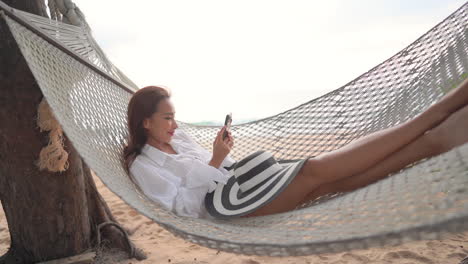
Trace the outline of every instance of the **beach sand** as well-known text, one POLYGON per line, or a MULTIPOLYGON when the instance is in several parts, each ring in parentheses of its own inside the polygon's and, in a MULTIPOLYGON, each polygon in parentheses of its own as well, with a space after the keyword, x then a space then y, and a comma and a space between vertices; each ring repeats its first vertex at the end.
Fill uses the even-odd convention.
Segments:
MULTIPOLYGON (((260 263, 277 264, 289 263, 306 264, 336 264, 387 263, 410 264, 415 263, 452 264, 459 264, 461 260, 468 256, 468 232, 447 235, 441 240, 419 241, 411 242, 393 247, 373 248, 365 250, 357 250, 339 253, 314 255, 301 257, 267 257, 249 256, 233 254, 202 247, 185 241, 173 235, 149 219, 134 210, 105 187, 99 179, 95 177, 98 189, 107 202, 117 220, 125 227, 135 231, 130 237, 137 247, 143 250, 149 258, 140 262, 134 259, 127 259, 126 253, 111 250, 102 255, 99 263, 115 263, 120 264, 143 263, 200 264, 208 263, 221 264, 256 264, 260 263)), ((0 214, 0 256, 6 252, 10 244, 10 239, 6 221, 2 208, 0 214)))

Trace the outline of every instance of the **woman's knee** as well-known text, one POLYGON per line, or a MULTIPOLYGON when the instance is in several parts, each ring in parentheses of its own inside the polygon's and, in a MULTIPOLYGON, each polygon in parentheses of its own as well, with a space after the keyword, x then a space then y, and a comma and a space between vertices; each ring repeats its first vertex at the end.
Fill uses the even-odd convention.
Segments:
POLYGON ((328 177, 321 160, 318 157, 308 158, 298 175, 303 183, 309 186, 310 190, 314 190, 323 184, 327 182, 328 177))

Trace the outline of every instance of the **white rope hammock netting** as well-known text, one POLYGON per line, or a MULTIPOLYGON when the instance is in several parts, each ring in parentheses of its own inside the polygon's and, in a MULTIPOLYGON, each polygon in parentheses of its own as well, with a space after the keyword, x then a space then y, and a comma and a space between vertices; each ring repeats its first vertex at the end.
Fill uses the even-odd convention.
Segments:
MULTIPOLYGON (((443 233, 468 230, 468 144, 438 156, 420 162, 370 186, 285 213, 268 216, 224 221, 180 217, 162 208, 142 195, 129 179, 121 164, 121 154, 126 138, 126 109, 133 88, 131 83, 118 76, 119 70, 108 70, 109 63, 97 49, 91 35, 83 29, 12 9, 3 4, 4 17, 43 93, 68 137, 88 165, 109 188, 132 207, 182 238, 204 246, 237 253, 275 256, 306 255, 396 244, 411 240, 439 238, 443 233)), ((259 149, 268 150, 279 159, 295 159, 318 155, 341 147, 369 133, 398 124, 413 118, 467 77, 468 67, 468 41, 467 20, 468 4, 465 5, 409 46, 386 61, 337 90, 280 114, 262 120, 234 126, 232 130, 237 143, 232 155, 236 160, 259 149)), ((218 127, 192 125, 180 122, 180 128, 186 131, 203 146, 209 149, 218 127)))

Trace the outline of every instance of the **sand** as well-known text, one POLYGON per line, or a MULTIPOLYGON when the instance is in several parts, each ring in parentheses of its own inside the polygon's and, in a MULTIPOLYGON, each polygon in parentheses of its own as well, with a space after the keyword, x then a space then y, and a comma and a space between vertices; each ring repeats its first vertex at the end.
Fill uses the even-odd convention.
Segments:
MULTIPOLYGON (((416 241, 392 247, 375 248, 330 254, 323 254, 301 257, 283 257, 285 258, 249 256, 233 254, 202 247, 185 241, 173 235, 149 219, 134 210, 105 187, 99 179, 95 177, 98 189, 109 205, 114 215, 121 224, 134 232, 131 236, 132 241, 147 254, 148 258, 139 262, 134 259, 127 259, 125 252, 111 251, 103 255, 100 263, 115 263, 119 264, 140 263, 202 264, 206 263, 223 264, 256 264, 260 263, 277 264, 283 263, 312 264, 318 263, 325 264, 397 263, 402 264, 422 263, 445 264, 457 264, 468 255, 468 232, 446 235, 442 240, 416 241)), ((5 253, 9 247, 10 241, 6 220, 2 208, 0 214, 0 255, 5 253)))

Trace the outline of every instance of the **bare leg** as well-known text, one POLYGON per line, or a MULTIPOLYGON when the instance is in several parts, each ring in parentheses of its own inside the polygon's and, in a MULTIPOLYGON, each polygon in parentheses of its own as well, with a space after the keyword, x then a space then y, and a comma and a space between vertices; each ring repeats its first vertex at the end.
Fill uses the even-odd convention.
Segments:
POLYGON ((390 173, 397 171, 414 162, 423 158, 439 154, 442 150, 441 146, 434 144, 433 135, 428 133, 419 137, 414 141, 389 156, 385 159, 364 172, 353 175, 352 173, 347 177, 323 184, 319 185, 307 193, 307 184, 302 183, 306 180, 300 178, 305 176, 297 174, 298 180, 294 179, 288 187, 274 200, 270 203, 254 212, 251 216, 264 215, 288 211, 324 195, 331 193, 346 192, 360 188, 377 181, 385 177, 390 173))
POLYGON ((454 147, 468 142, 468 106, 467 106, 453 114, 438 126, 419 137, 414 141, 393 153, 383 160, 362 173, 356 174, 350 174, 346 177, 338 180, 320 185, 312 189, 307 185, 307 181, 310 175, 298 174, 288 187, 276 198, 270 203, 264 206, 248 216, 256 216, 284 212, 296 208, 296 206, 326 194, 330 193, 351 191, 365 186, 385 177, 392 173, 397 171, 416 161, 446 152, 454 147))
MULTIPOLYGON (((383 130, 356 141, 345 147, 309 160, 290 185, 273 201, 248 216, 263 215, 282 212, 293 209, 308 195, 310 199, 317 196, 310 192, 323 193, 334 192, 338 190, 352 189, 356 186, 366 185, 417 160, 440 153, 441 149, 434 145, 434 137, 422 136, 425 132, 436 126, 452 113, 468 103, 468 81, 465 81, 462 86, 448 94, 438 103, 432 106, 422 114, 414 119, 398 126, 383 130), (345 178, 360 174, 368 176, 357 176, 353 181, 345 178), (343 187, 333 188, 338 183, 343 187), (342 179, 342 182, 337 182, 342 179)), ((452 129, 457 128, 456 123, 452 122, 452 129)), ((459 142, 451 142, 452 145, 459 145, 459 142)), ((464 112, 468 112, 468 107, 464 107, 464 112)), ((433 129, 438 132, 445 129, 433 129)), ((457 118, 461 122, 460 113, 457 118)), ((468 113, 463 117, 468 119, 468 113)), ((467 131, 468 127, 461 130, 467 131)), ((453 120, 456 118, 447 118, 453 120)), ((460 137, 464 136, 462 132, 460 137)))
POLYGON ((299 203, 299 205, 313 200, 326 194, 351 191, 368 185, 386 177, 391 173, 395 172, 404 168, 408 165, 424 158, 440 154, 439 148, 432 148, 430 144, 428 144, 428 134, 424 134, 409 144, 389 156, 364 172, 321 185, 316 189, 307 195, 305 199, 299 203))
POLYGON ((304 168, 304 173, 310 175, 314 175, 310 180, 309 184, 317 186, 325 183, 337 181, 337 180, 361 173, 381 161, 394 152, 415 140, 427 131, 439 124, 452 113, 461 108, 468 103, 468 80, 465 80, 459 87, 453 90, 442 98, 439 102, 431 106, 424 112, 415 118, 402 124, 373 133, 355 141, 337 150, 323 154, 315 158, 306 164, 304 168))
POLYGON ((468 106, 465 107, 453 114, 438 126, 409 144, 389 156, 385 159, 364 172, 326 184, 320 186, 306 197, 300 204, 313 200, 323 195, 338 192, 348 192, 368 185, 386 177, 391 173, 398 171, 415 162, 422 159, 441 154, 455 147, 468 142, 468 106))

